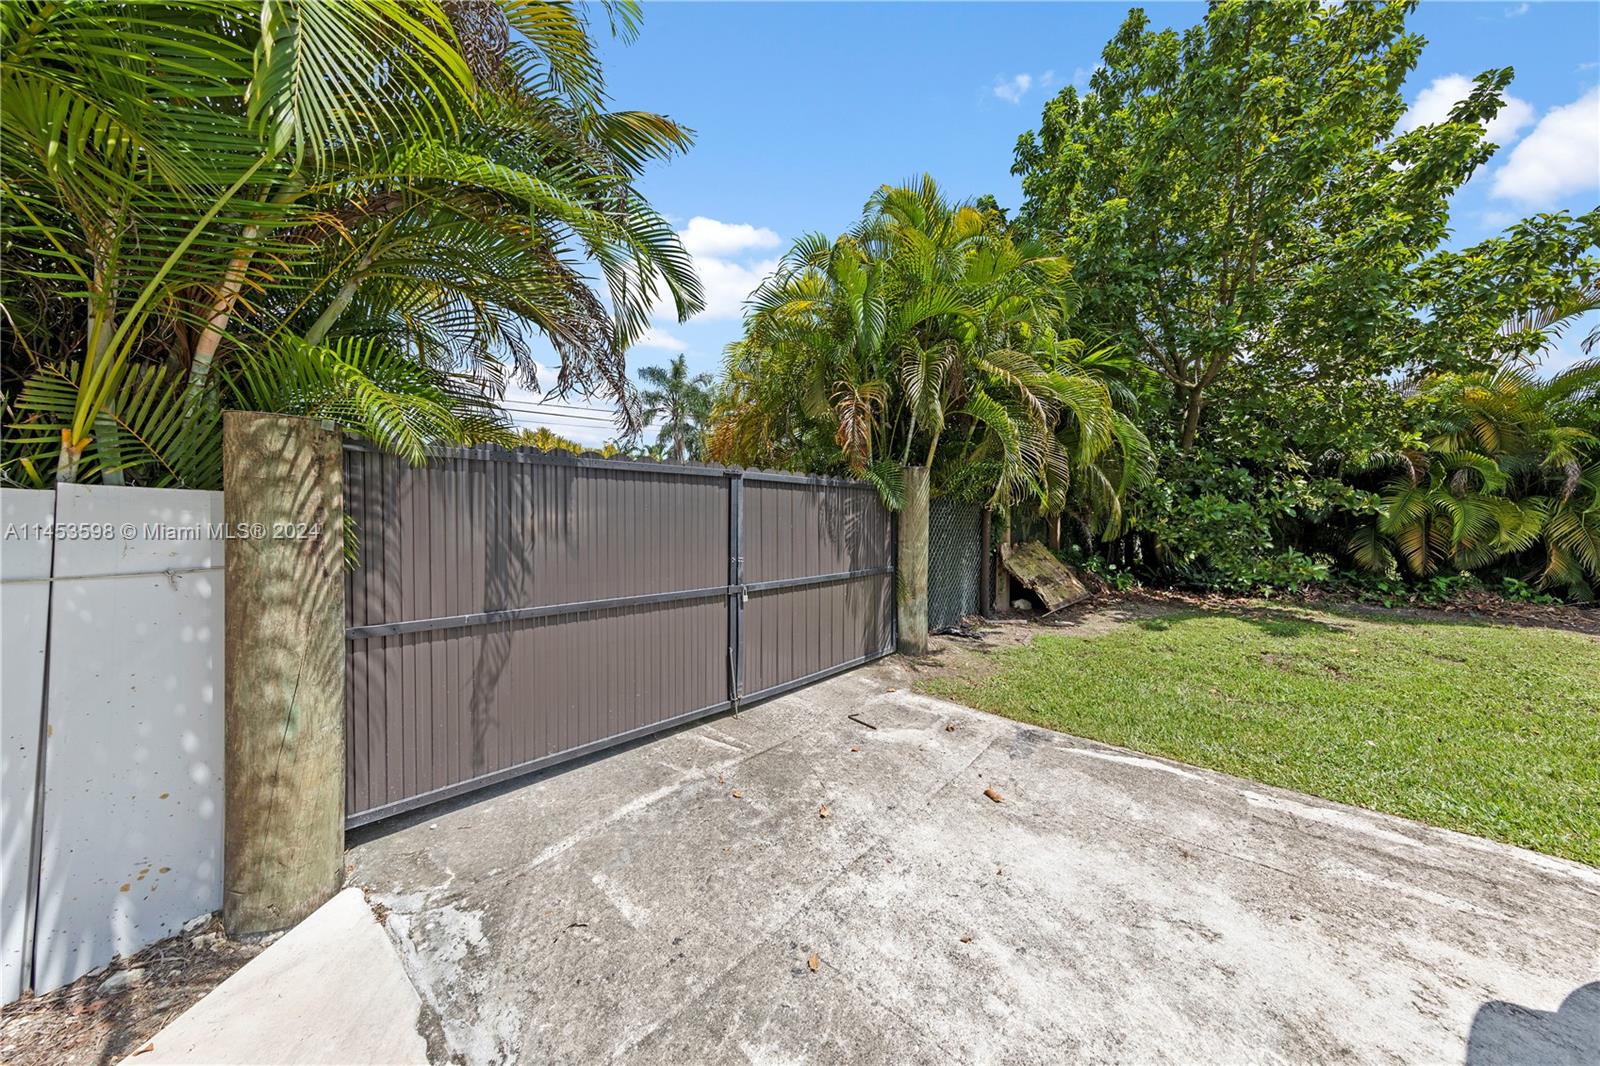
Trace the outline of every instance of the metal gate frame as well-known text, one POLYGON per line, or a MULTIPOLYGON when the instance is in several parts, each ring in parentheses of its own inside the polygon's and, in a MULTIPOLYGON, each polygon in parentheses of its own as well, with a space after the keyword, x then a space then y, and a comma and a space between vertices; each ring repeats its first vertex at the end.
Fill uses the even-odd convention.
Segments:
MULTIPOLYGON (((607 597, 442 616, 348 626, 344 637, 352 681, 347 687, 347 752, 351 745, 358 656, 364 664, 367 642, 377 639, 444 630, 468 630, 544 618, 573 618, 586 614, 724 598, 727 616, 727 697, 704 706, 508 766, 354 811, 356 761, 347 757, 347 830, 625 744, 729 710, 737 713, 744 705, 769 699, 893 653, 898 636, 892 594, 887 612, 888 638, 878 649, 754 691, 746 691, 746 610, 751 594, 801 589, 887 575, 893 581, 898 522, 893 512, 888 514, 889 541, 885 564, 779 579, 746 582, 745 489, 747 482, 866 489, 864 482, 787 473, 708 466, 609 459, 487 447, 435 451, 429 458, 615 470, 638 475, 684 476, 722 480, 728 488, 727 584, 633 595, 607 597)), ((361 440, 344 441, 347 475, 354 454, 390 457, 361 440)))

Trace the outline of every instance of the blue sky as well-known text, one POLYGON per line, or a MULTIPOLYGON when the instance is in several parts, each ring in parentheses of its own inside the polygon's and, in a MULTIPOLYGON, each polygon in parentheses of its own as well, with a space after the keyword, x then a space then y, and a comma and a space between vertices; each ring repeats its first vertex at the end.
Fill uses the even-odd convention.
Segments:
MULTIPOLYGON (((663 363, 681 351, 695 370, 717 371, 722 347, 739 335, 739 303, 791 241, 809 230, 836 233, 852 223, 873 188, 929 172, 957 199, 992 193, 1008 208, 1020 201, 1018 182, 1008 173, 1017 137, 1036 125, 1042 104, 1065 83, 1082 84, 1129 8, 1128 3, 670 3, 647 3, 642 33, 630 46, 612 41, 602 52, 614 106, 661 111, 697 130, 697 145, 686 155, 649 173, 642 188, 683 234, 708 289, 708 311, 685 324, 665 315, 629 358, 631 367, 663 363)), ((1404 91, 1417 122, 1440 119, 1473 76, 1490 67, 1514 66, 1513 100, 1491 132, 1502 149, 1455 199, 1452 245, 1471 244, 1531 212, 1592 209, 1600 193, 1600 3, 1424 1, 1409 23, 1430 42, 1404 91)), ((596 411, 550 407, 518 417, 594 445, 611 436, 600 401, 564 400, 596 411)), ((1203 3, 1143 4, 1156 25, 1188 26, 1203 18, 1203 3)), ((1572 335, 1552 365, 1577 357, 1572 335)), ((519 390, 508 398, 520 411, 532 399, 519 390)))

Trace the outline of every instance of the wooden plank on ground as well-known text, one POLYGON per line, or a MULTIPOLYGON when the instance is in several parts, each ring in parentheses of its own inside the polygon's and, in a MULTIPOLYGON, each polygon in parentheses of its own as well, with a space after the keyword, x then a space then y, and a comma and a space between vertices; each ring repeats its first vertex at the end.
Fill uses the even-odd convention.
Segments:
POLYGON ((1062 609, 1088 597, 1091 593, 1075 573, 1065 565, 1039 541, 1033 540, 1020 545, 1002 545, 1002 561, 1006 568, 1023 586, 1036 594, 1044 605, 1047 613, 1062 609))

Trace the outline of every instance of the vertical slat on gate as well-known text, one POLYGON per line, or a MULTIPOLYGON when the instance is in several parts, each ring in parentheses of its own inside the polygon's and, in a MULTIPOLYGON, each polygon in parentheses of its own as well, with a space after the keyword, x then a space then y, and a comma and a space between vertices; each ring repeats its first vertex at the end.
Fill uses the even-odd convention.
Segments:
MULTIPOLYGON (((389 781, 387 756, 388 716, 386 662, 386 639, 381 638, 368 643, 369 669, 369 750, 372 796, 375 801, 387 802, 389 781)), ((367 517, 368 535, 371 541, 372 567, 368 577, 371 602, 376 604, 378 618, 394 617, 388 611, 386 571, 388 564, 384 513, 387 501, 385 469, 387 462, 386 456, 374 455, 369 466, 368 496, 370 504, 367 517)))
MULTIPOLYGON (((451 458, 442 464, 448 471, 445 488, 444 546, 439 568, 446 577, 449 597, 453 612, 459 613, 466 609, 462 596, 462 556, 461 531, 463 490, 460 458, 451 458)), ((462 681, 459 662, 460 630, 452 629, 441 633, 446 681, 442 711, 445 722, 444 752, 445 780, 452 783, 460 780, 459 752, 460 748, 459 694, 462 681)))
MULTIPOLYGON (((448 539, 448 516, 445 505, 450 473, 441 467, 445 464, 431 464, 427 535, 428 539, 427 568, 431 602, 435 611, 442 615, 450 609, 445 568, 440 564, 448 539)), ((446 695, 448 684, 448 647, 442 633, 431 633, 428 641, 432 698, 430 703, 431 755, 431 782, 434 789, 448 784, 448 721, 446 695)))
POLYGON ((727 481, 728 489, 729 537, 728 545, 729 563, 728 582, 733 588, 728 600, 729 668, 728 700, 736 709, 742 695, 744 670, 742 637, 745 594, 742 588, 744 580, 744 481, 742 473, 735 472, 727 481))
MULTIPOLYGON (((404 752, 403 693, 400 683, 399 661, 401 637, 388 636, 383 639, 383 664, 385 720, 384 749, 386 801, 392 802, 405 796, 402 763, 404 752)), ((384 618, 404 617, 401 596, 403 570, 398 546, 399 460, 386 455, 383 459, 383 508, 380 522, 384 548, 383 588, 384 618)))

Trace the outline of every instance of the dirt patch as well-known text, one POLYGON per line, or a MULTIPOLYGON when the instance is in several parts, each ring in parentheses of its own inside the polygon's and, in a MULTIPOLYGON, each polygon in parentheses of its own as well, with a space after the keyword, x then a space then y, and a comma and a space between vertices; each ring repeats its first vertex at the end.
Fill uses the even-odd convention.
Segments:
POLYGON ((189 932, 151 945, 134 955, 116 961, 46 995, 26 998, 0 1008, 0 1061, 11 1066, 66 1066, 114 1063, 142 1049, 163 1028, 266 947, 270 940, 226 940, 216 919, 189 932))
POLYGON ((1375 621, 1394 620, 1518 625, 1559 630, 1600 637, 1600 608, 1562 604, 1533 604, 1519 602, 1486 592, 1460 594, 1454 601, 1436 606, 1403 606, 1391 607, 1360 601, 1338 592, 1313 592, 1297 598, 1266 600, 1169 590, 1144 589, 1120 594, 1118 601, 1222 611, 1277 609, 1300 609, 1358 614, 1375 621))
MULTIPOLYGON (((1385 607, 1325 595, 1299 599, 1265 600, 1165 590, 1141 590, 1106 594, 1045 616, 1012 614, 994 619, 970 618, 963 624, 967 636, 932 634, 929 654, 912 660, 899 655, 878 664, 894 683, 914 685, 930 678, 958 676, 971 681, 984 678, 1000 667, 997 651, 1028 645, 1038 635, 1097 636, 1132 623, 1157 624, 1183 610, 1219 611, 1293 629, 1309 626, 1329 630, 1347 630, 1359 622, 1401 621, 1542 627, 1600 638, 1600 610, 1569 606, 1522 604, 1487 595, 1451 608, 1385 607)), ((1297 668, 1292 658, 1268 653, 1266 660, 1289 672, 1297 668)), ((1348 677, 1333 665, 1321 664, 1334 678, 1348 677)))
POLYGON ((1171 612, 1163 606, 1131 599, 1118 598, 1087 601, 1041 618, 1037 615, 1012 615, 996 619, 967 618, 965 628, 970 635, 931 634, 929 654, 912 660, 899 655, 880 662, 877 667, 898 684, 913 684, 922 679, 958 674, 964 677, 981 677, 999 667, 995 652, 1029 644, 1040 634, 1073 637, 1097 636, 1134 621, 1156 618, 1171 612))

